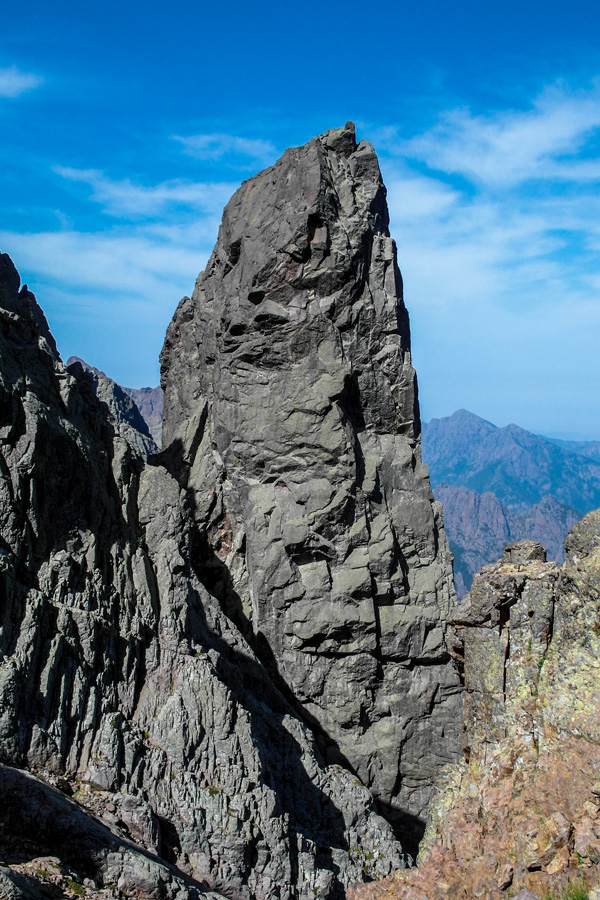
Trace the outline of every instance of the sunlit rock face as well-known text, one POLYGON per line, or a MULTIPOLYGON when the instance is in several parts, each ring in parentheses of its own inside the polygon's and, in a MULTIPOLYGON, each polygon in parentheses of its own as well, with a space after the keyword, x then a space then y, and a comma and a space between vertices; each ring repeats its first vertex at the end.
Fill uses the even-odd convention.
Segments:
POLYGON ((392 822, 417 834, 428 804, 432 781, 440 765, 458 757, 460 742, 460 686, 445 645, 445 619, 455 600, 450 557, 441 518, 420 453, 420 424, 408 320, 393 240, 389 237, 386 193, 372 146, 363 141, 357 145, 352 123, 286 152, 276 164, 243 184, 226 207, 216 247, 190 298, 182 300, 169 327, 161 358, 164 393, 163 448, 185 475, 185 487, 195 524, 194 566, 204 584, 238 626, 302 718, 313 726, 329 760, 348 765, 372 790, 392 822))

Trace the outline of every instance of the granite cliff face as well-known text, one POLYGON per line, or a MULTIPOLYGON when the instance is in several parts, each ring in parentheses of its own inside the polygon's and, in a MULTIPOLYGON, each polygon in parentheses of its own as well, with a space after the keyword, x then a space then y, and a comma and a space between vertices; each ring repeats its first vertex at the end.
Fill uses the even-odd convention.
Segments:
POLYGON ((107 897, 193 898, 223 893, 230 898, 341 898, 348 883, 381 877, 404 865, 405 855, 382 811, 410 844, 414 822, 424 814, 436 769, 458 756, 460 684, 446 647, 444 618, 453 602, 450 561, 441 521, 419 455, 419 423, 406 317, 377 161, 370 145, 355 143, 353 127, 312 140, 242 187, 226 210, 219 242, 192 300, 183 300, 168 333, 163 359, 166 394, 165 449, 159 456, 122 390, 78 362, 64 367, 42 312, 6 255, 0 255, 0 825, 0 890, 15 898, 46 896, 53 891, 107 897))
POLYGON ((226 207, 217 245, 191 297, 181 301, 168 331, 161 358, 164 395, 163 447, 182 464, 196 530, 195 563, 201 579, 243 633, 303 719, 314 727, 328 759, 349 766, 369 786, 392 822, 417 831, 425 815, 435 771, 458 754, 460 687, 444 642, 444 621, 455 599, 440 506, 434 502, 419 450, 420 423, 407 317, 378 161, 370 144, 356 142, 352 123, 286 152, 276 165, 243 184, 226 207))
POLYGON ((500 562, 486 566, 474 580, 471 592, 453 616, 453 650, 465 682, 464 762, 447 768, 438 786, 417 868, 375 885, 349 891, 352 900, 457 900, 466 896, 495 900, 529 891, 528 900, 562 895, 571 881, 585 887, 591 900, 600 898, 600 748, 598 660, 600 656, 600 511, 588 514, 566 537, 566 567, 546 562, 543 547, 530 540, 507 546, 500 562))

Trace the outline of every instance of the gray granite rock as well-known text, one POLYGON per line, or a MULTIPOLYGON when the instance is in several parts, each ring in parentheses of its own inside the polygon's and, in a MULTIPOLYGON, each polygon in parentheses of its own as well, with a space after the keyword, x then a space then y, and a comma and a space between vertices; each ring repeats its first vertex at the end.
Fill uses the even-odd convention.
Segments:
POLYGON ((123 388, 111 379, 103 372, 90 365, 78 357, 70 357, 67 362, 67 367, 70 372, 80 379, 89 377, 93 390, 100 402, 106 405, 107 416, 118 434, 125 439, 134 451, 144 458, 159 451, 159 447, 154 440, 148 425, 137 404, 128 389, 123 388))
MULTIPOLYGON (((189 900, 206 886, 234 898, 340 898, 347 883, 384 875, 405 861, 388 823, 377 814, 371 793, 346 768, 324 764, 310 729, 298 717, 250 646, 200 580, 191 563, 198 550, 187 496, 164 463, 173 464, 173 454, 153 457, 148 465, 115 419, 113 405, 99 399, 90 378, 77 365, 69 371, 60 360, 42 312, 6 255, 0 255, 0 760, 39 773, 68 791, 75 802, 134 840, 140 855, 132 869, 121 855, 105 881, 135 878, 146 851, 177 870, 178 899, 189 900)), ((172 896, 141 871, 139 884, 126 895, 138 897, 172 896)), ((19 791, 0 805, 0 825, 6 825, 21 802, 19 791)), ((22 873, 1 876, 26 897, 22 873)), ((80 866, 95 861, 83 846, 80 866)), ((31 830, 34 843, 44 836, 31 830)))
POLYGON ((85 885, 94 886, 91 896, 97 896, 97 892, 107 888, 105 896, 145 897, 166 900, 223 900, 222 895, 212 892, 206 884, 195 883, 161 860, 154 854, 139 847, 116 829, 111 830, 54 787, 28 773, 0 764, 0 802, 2 806, 3 842, 12 866, 0 871, 0 897, 34 898, 65 895, 56 889, 75 886, 80 896, 89 896, 85 885), (43 848, 46 855, 28 867, 32 847, 43 848), (53 885, 48 877, 54 869, 59 877, 53 885))
POLYGON ((164 395, 163 447, 184 491, 195 522, 193 565, 201 581, 243 633, 284 694, 316 733, 328 760, 348 766, 370 787, 387 817, 406 834, 419 832, 437 770, 460 754, 461 690, 445 644, 445 618, 455 601, 450 558, 439 505, 434 502, 420 450, 420 423, 408 321, 394 243, 389 235, 386 193, 372 145, 356 141, 352 123, 286 152, 276 164, 243 184, 225 208, 217 244, 191 298, 183 298, 169 327, 161 358, 164 395))

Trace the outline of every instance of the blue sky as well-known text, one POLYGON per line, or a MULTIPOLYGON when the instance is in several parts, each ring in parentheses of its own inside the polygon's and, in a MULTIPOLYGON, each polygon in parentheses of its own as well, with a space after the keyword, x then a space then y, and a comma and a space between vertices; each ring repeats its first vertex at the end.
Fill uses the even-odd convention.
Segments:
POLYGON ((423 417, 444 416, 463 406, 500 425, 513 421, 537 433, 600 440, 600 6, 590 2, 422 2, 255 4, 144 3, 56 4, 23 1, 4 10, 0 54, 0 249, 9 253, 45 310, 63 356, 80 355, 128 387, 158 383, 158 357, 166 327, 181 295, 189 294, 214 245, 223 205, 241 181, 272 162, 287 148, 352 118, 359 136, 374 142, 388 189, 392 234, 396 239, 411 322, 423 417))

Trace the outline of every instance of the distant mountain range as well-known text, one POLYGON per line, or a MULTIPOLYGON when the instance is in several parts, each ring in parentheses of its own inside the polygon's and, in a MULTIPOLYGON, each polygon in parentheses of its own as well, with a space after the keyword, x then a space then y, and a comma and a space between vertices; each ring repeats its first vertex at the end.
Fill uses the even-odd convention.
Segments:
POLYGON ((535 435, 515 425, 500 428, 466 410, 459 410, 449 417, 431 420, 423 425, 422 442, 423 459, 428 464, 435 497, 443 503, 446 529, 455 560, 455 578, 457 590, 461 598, 469 589, 473 575, 486 563, 497 559, 506 543, 523 538, 537 539, 547 548, 549 559, 564 560, 563 540, 571 526, 587 512, 600 506, 600 442, 562 441, 535 435))

